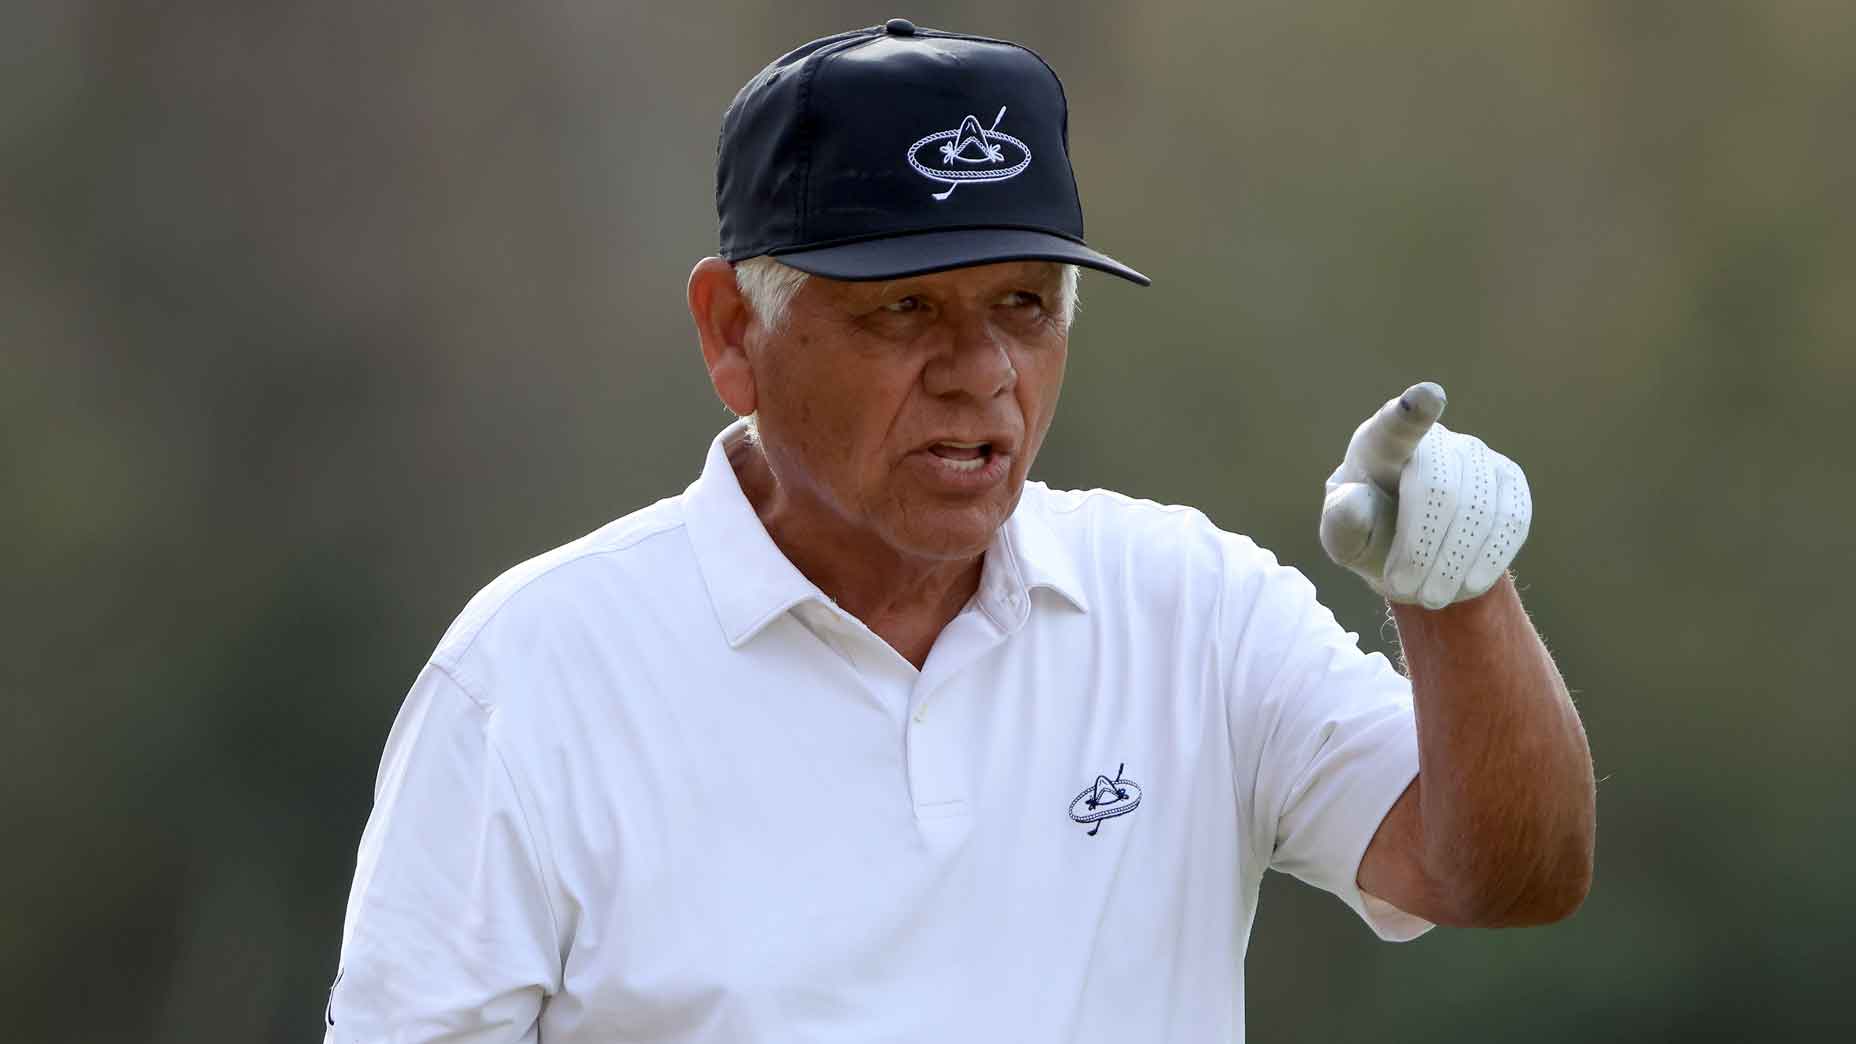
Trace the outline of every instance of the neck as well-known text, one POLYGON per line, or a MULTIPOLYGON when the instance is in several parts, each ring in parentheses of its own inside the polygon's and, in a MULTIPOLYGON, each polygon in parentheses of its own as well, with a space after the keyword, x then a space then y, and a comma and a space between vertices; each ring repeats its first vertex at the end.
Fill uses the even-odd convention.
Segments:
POLYGON ((729 449, 729 457, 742 489, 775 544, 794 566, 844 610, 857 618, 919 670, 940 633, 978 590, 984 553, 953 559, 935 559, 906 555, 820 506, 804 504, 777 482, 758 446, 743 441, 729 449))

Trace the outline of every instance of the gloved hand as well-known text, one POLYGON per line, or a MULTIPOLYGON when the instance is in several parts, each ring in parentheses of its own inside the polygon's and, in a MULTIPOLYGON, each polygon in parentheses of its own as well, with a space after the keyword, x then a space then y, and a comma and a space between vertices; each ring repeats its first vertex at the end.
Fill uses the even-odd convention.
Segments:
POLYGON ((1336 563, 1354 571, 1387 600, 1437 609, 1484 594, 1501 578, 1528 535, 1532 511, 1530 488, 1520 468, 1475 437, 1453 432, 1436 422, 1447 402, 1441 386, 1423 381, 1387 403, 1355 430, 1342 463, 1328 479, 1320 524, 1321 546, 1336 563))

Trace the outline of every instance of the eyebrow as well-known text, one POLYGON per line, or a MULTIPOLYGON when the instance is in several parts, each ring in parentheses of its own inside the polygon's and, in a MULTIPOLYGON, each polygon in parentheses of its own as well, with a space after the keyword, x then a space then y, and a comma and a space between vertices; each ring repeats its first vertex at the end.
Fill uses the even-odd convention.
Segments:
MULTIPOLYGON (((1060 263, 1045 261, 1024 262, 1043 266, 1024 277, 1001 276, 994 290, 1008 290, 1031 286, 1047 291, 1060 282, 1060 263)), ((865 283, 861 285, 874 286, 873 298, 878 301, 888 298, 894 290, 904 297, 927 290, 922 281, 940 273, 930 273, 922 276, 907 276, 875 283, 865 283)))

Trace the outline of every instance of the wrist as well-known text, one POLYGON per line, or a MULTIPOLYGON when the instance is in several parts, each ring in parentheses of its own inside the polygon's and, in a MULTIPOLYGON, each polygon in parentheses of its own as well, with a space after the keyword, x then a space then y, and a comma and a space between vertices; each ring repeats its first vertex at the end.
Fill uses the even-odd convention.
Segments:
POLYGON ((1505 619, 1505 611, 1510 603, 1518 601, 1518 593, 1514 585, 1512 573, 1506 572, 1484 593, 1434 610, 1414 602, 1387 601, 1400 635, 1448 630, 1456 632, 1485 630, 1505 619))

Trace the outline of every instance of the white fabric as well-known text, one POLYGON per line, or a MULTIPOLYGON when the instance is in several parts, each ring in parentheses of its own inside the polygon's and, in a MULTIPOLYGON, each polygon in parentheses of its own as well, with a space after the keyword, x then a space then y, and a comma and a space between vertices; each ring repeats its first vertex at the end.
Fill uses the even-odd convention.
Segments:
POLYGON ((1523 471, 1508 458, 1488 448, 1480 439, 1450 430, 1437 421, 1447 403, 1442 387, 1425 381, 1388 402, 1356 429, 1342 463, 1328 479, 1319 532, 1324 549, 1336 563, 1353 571, 1390 601, 1438 609, 1485 594, 1505 572, 1527 537, 1532 517, 1531 493, 1523 471))
POLYGON ((510 571, 469 603, 419 677, 390 736, 351 898, 327 1042, 1067 1041, 1222 1042, 1242 1039, 1242 963, 1262 874, 1272 864, 1337 894, 1387 939, 1411 938, 1429 926, 1359 893, 1354 880, 1364 847, 1418 768, 1409 686, 1380 655, 1363 655, 1297 572, 1191 510, 1032 484, 986 554, 979 594, 942 634, 920 672, 826 598, 778 552, 741 492, 724 453, 739 424, 719 436, 691 489, 510 571))

